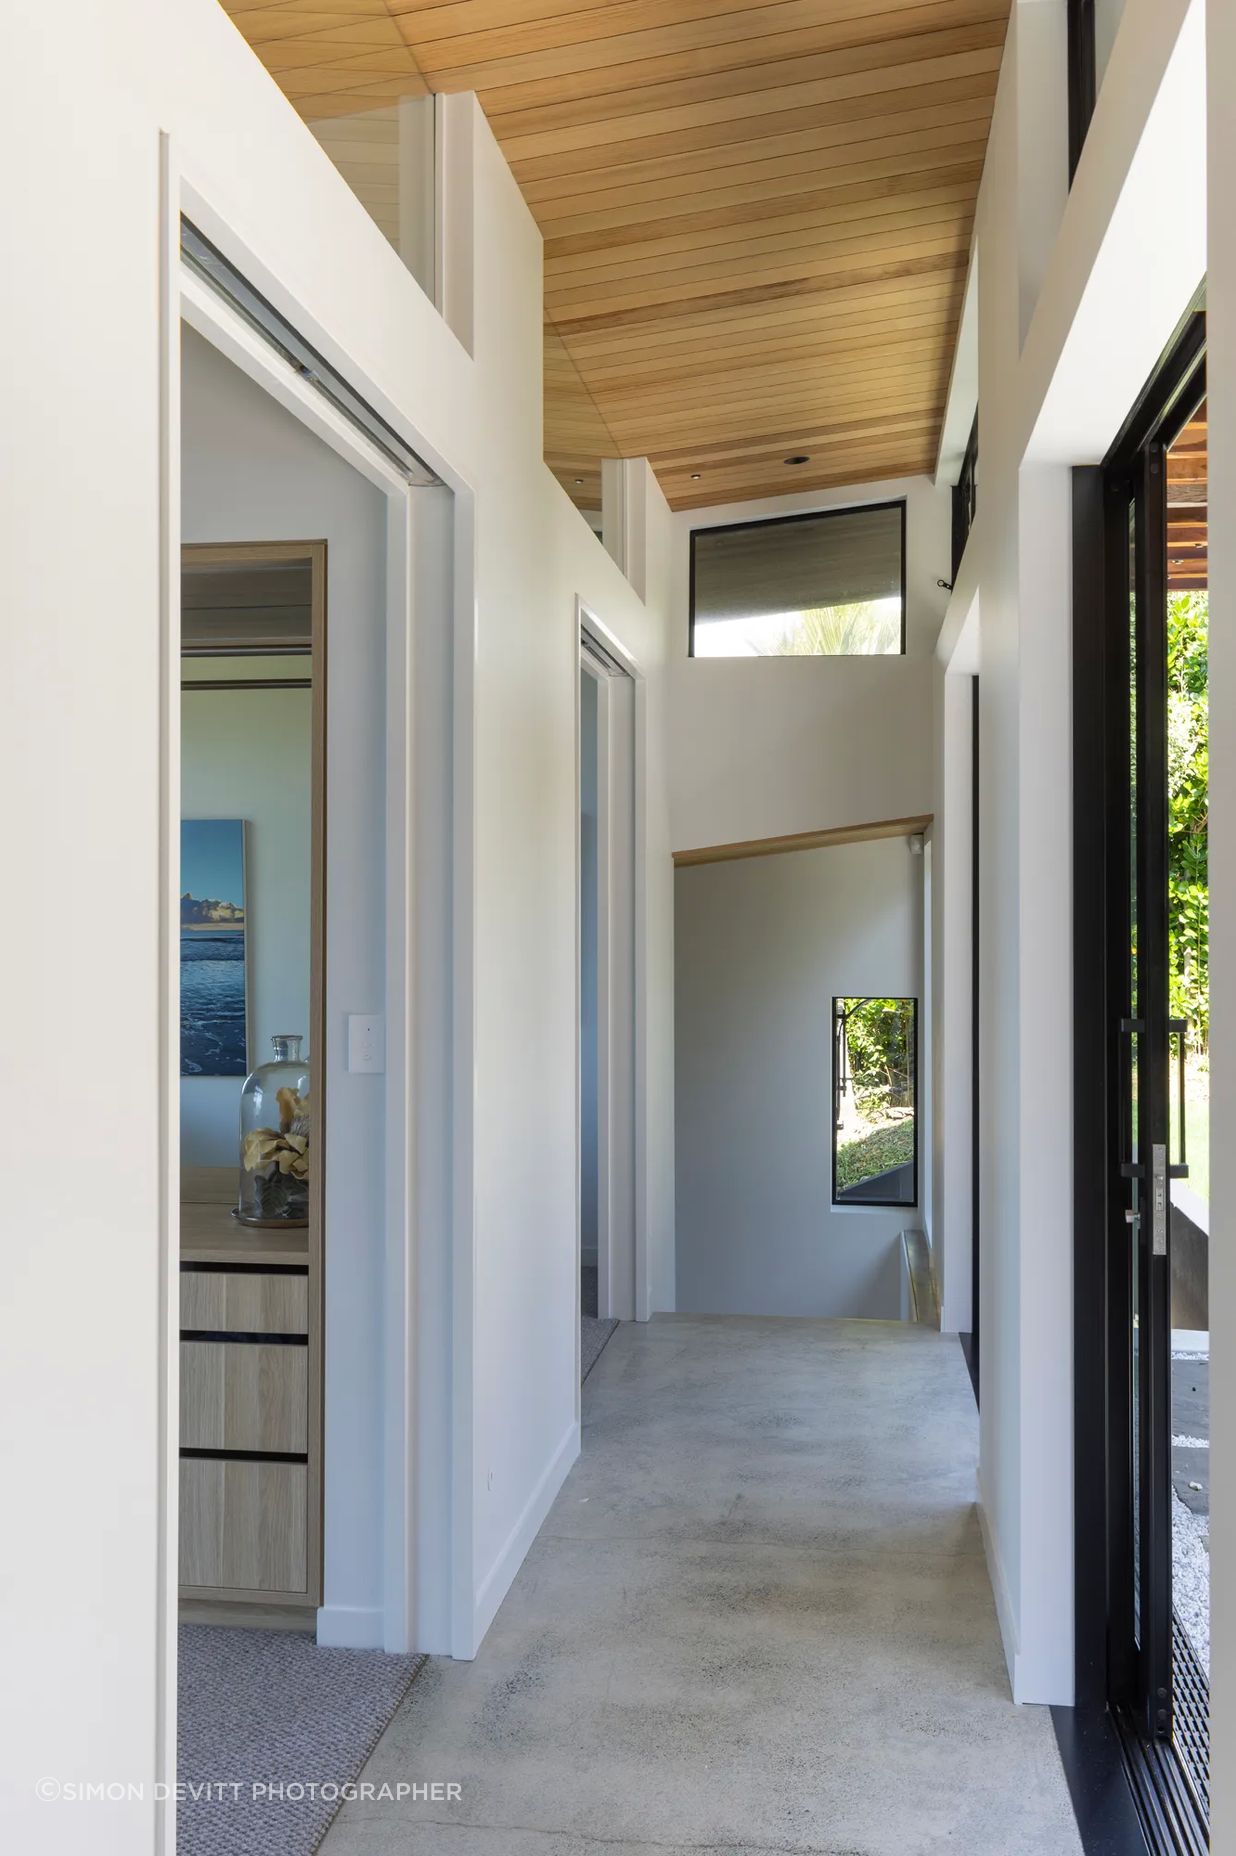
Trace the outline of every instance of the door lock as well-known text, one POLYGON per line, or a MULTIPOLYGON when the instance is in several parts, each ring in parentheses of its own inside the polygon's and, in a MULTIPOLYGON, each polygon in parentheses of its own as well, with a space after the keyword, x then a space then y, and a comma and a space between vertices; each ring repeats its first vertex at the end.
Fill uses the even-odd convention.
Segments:
POLYGON ((1165 1143, 1153 1143, 1152 1148, 1152 1166, 1151 1185, 1152 1207, 1152 1256, 1167 1256, 1167 1151, 1165 1143))

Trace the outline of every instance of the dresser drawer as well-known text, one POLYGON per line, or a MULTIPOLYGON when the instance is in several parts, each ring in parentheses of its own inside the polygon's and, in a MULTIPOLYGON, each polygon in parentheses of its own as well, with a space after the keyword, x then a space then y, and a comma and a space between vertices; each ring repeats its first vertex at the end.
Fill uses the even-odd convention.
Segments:
POLYGON ((304 1464, 193 1458, 180 1462, 179 1572, 181 1588, 307 1596, 307 1472, 304 1464))
POLYGON ((183 1330, 259 1334, 306 1334, 308 1326, 308 1275, 182 1269, 180 1276, 180 1325, 183 1330))
POLYGON ((182 1340, 180 1347, 180 1446, 184 1448, 304 1454, 308 1446, 307 1397, 308 1348, 304 1344, 182 1340))

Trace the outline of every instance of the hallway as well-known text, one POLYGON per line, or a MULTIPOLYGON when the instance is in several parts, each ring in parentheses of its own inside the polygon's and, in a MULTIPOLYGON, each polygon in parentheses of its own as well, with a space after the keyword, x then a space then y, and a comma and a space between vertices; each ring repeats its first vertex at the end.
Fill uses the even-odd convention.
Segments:
POLYGON ((462 1803, 358 1802, 346 1806, 323 1847, 331 1856, 611 1856, 788 1851, 870 1856, 962 1849, 979 1856, 1071 1856, 1080 1849, 1047 1711, 1012 1706, 973 1504, 977 1419, 957 1342, 900 1324, 668 1317, 619 1329, 584 1388, 584 1449, 474 1664, 431 1662, 365 1768, 367 1781, 458 1781, 462 1803))

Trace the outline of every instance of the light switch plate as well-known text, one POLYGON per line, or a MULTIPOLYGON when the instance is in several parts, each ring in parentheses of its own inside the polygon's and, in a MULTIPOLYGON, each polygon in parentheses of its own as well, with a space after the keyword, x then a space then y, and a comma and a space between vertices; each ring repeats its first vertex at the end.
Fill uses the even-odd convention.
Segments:
POLYGON ((382 1014, 348 1014, 347 1067, 349 1072, 363 1074, 383 1073, 385 1062, 384 1018, 382 1014))

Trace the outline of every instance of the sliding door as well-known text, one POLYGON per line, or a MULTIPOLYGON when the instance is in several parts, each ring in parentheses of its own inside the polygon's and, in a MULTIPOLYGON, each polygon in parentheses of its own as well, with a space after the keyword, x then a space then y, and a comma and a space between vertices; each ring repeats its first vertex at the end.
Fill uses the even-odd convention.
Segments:
MULTIPOLYGON (((1103 469, 1101 598, 1077 619, 1102 631, 1092 662, 1101 665, 1100 746, 1089 762, 1102 789, 1094 798, 1103 869, 1099 918, 1079 912, 1079 955, 1092 967, 1085 936, 1100 937, 1100 997, 1092 1023, 1103 1053, 1079 1051, 1079 1063, 1103 1089, 1107 1126, 1080 1117, 1094 1138, 1079 1150, 1079 1169, 1101 1176, 1095 1197, 1079 1194, 1077 1244, 1102 1248, 1101 1267, 1078 1272, 1105 1344, 1101 1462, 1105 1485, 1105 1576, 1088 1584, 1079 1565, 1079 1595, 1105 1594, 1106 1630, 1102 1653, 1105 1700, 1120 1729, 1144 1813, 1162 1848, 1203 1849, 1207 1814, 1208 1450, 1206 1249, 1208 1238, 1208 925, 1206 859, 1206 437, 1204 317, 1193 316, 1103 469)), ((1087 1418, 1078 1414, 1083 1470, 1087 1418)))

